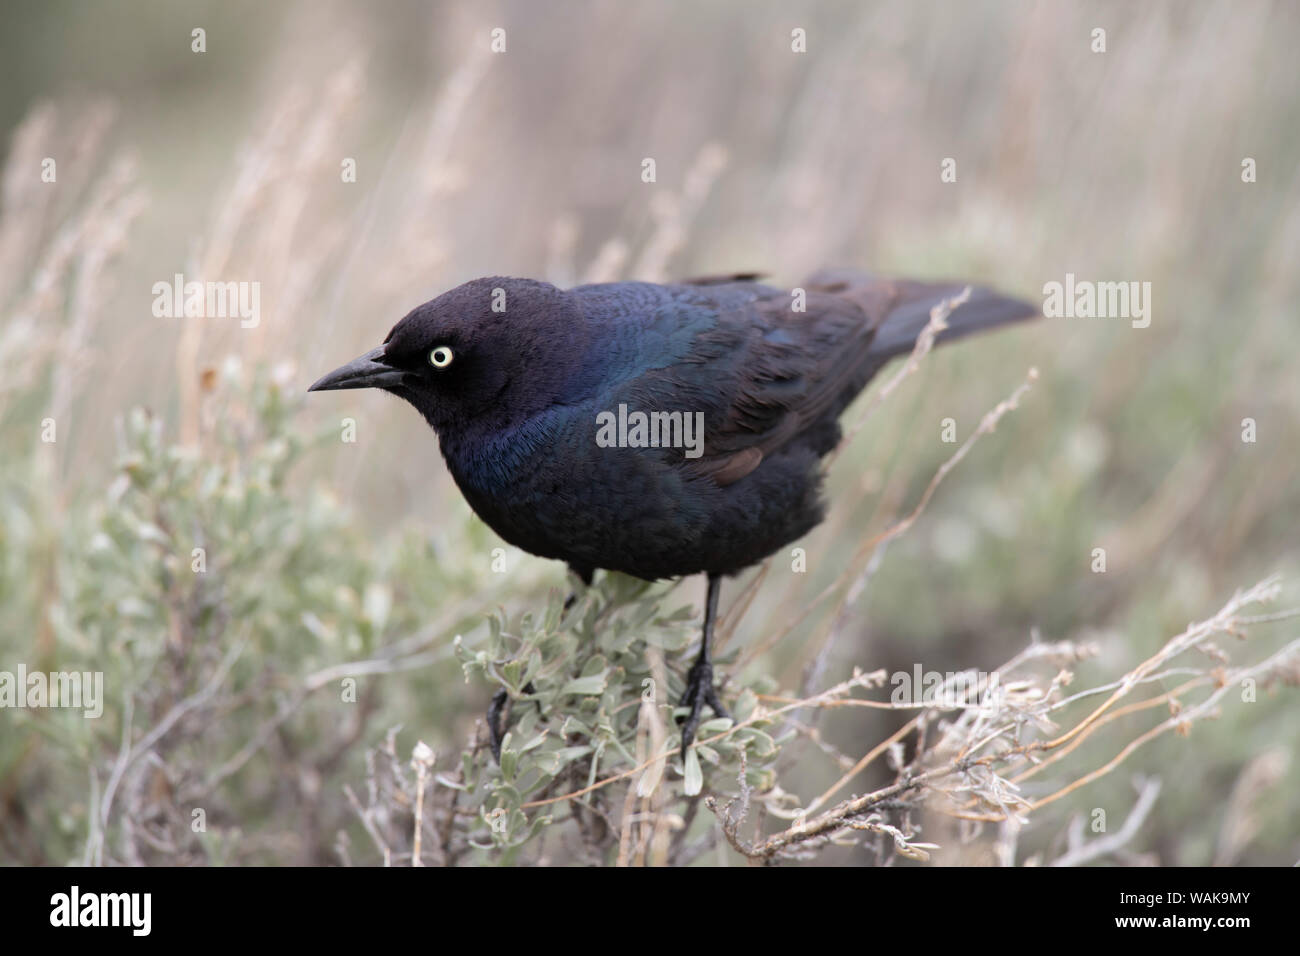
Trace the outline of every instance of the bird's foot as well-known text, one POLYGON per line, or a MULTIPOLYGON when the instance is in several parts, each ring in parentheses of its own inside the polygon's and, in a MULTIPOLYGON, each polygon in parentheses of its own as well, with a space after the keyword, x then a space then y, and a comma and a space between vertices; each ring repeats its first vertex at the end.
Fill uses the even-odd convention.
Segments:
POLYGON ((685 692, 678 706, 689 708, 689 714, 677 718, 682 725, 681 750, 683 758, 694 740, 695 733, 701 721, 701 715, 704 705, 708 705, 717 717, 730 718, 730 714, 719 701, 713 682, 713 668, 711 660, 701 659, 696 661, 688 673, 685 692))
MULTIPOLYGON (((500 765, 500 752, 505 732, 502 727, 502 716, 510 699, 506 688, 500 688, 494 693, 486 715, 490 746, 494 759, 500 765)), ((573 591, 566 597, 560 621, 565 621, 579 598, 578 591, 573 591)), ((590 571, 574 571, 585 586, 590 586, 592 580, 590 571)), ((530 681, 522 690, 524 694, 535 694, 535 689, 530 681)), ((538 710, 541 714, 541 703, 537 700, 538 710)))
MULTIPOLYGON (((500 765, 500 752, 505 733, 502 727, 502 715, 509 700, 508 691, 504 688, 500 688, 493 696, 487 712, 486 719, 489 736, 489 744, 495 761, 500 765)), ((524 694, 535 694, 535 689, 530 681, 522 690, 524 694)), ((537 701, 539 713, 541 712, 541 703, 537 701)))

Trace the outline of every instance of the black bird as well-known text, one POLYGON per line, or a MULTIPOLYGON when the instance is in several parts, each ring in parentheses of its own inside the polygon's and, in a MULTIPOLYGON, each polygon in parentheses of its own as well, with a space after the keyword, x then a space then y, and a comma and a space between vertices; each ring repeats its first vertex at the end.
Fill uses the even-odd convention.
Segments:
MULTIPOLYGON (((854 272, 822 271, 793 292, 770 288, 745 275, 662 284, 619 282, 561 290, 545 282, 505 277, 478 278, 417 307, 394 326, 381 346, 319 379, 310 390, 378 387, 412 403, 437 433, 447 466, 472 508, 502 539, 535 555, 562 560, 587 585, 598 567, 649 580, 705 573, 708 584, 701 650, 687 677, 682 753, 691 745, 704 705, 726 717, 714 687, 710 650, 721 580, 762 560, 811 529, 823 519, 821 459, 841 440, 838 416, 890 358, 910 352, 935 306, 962 293, 965 284, 876 279, 854 272)), ((975 287, 967 301, 952 312, 939 342, 1038 314, 1035 306, 975 287)), ((501 692, 488 713, 493 750, 499 754, 501 692)))

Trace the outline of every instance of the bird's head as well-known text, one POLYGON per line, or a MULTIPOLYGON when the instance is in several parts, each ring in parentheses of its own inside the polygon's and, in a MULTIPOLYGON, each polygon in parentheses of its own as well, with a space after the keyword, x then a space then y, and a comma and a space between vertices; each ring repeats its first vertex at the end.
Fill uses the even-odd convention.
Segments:
POLYGON ((582 314, 570 297, 550 284, 525 279, 490 277, 471 281, 415 308, 394 326, 380 346, 320 378, 308 391, 365 388, 378 388, 409 401, 440 434, 465 430, 472 425, 489 428, 507 427, 562 399, 573 386, 587 342, 582 314))

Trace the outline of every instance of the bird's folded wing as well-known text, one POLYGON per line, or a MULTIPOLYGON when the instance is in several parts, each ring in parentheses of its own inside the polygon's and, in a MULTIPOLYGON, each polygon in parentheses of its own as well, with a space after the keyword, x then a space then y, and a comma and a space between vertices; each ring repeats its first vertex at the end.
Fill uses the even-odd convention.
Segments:
MULTIPOLYGON (((727 396, 724 404, 705 416, 704 455, 688 466, 722 485, 734 483, 797 438, 822 455, 839 439, 835 419, 889 359, 912 348, 934 307, 963 293, 965 283, 877 279, 851 272, 822 272, 806 282, 802 300, 793 294, 771 293, 720 314, 716 328, 697 337, 697 349, 710 357, 715 394, 727 396)), ((1037 314, 1028 304, 976 287, 967 303, 953 312, 943 339, 1037 314)))
POLYGON ((721 485, 733 483, 756 469, 765 457, 774 455, 829 413, 836 414, 857 393, 874 330, 871 323, 857 304, 833 295, 809 290, 802 298, 787 293, 756 300, 746 309, 720 315, 719 337, 735 339, 736 372, 722 380, 727 386, 728 404, 705 420, 704 455, 690 467, 721 485))

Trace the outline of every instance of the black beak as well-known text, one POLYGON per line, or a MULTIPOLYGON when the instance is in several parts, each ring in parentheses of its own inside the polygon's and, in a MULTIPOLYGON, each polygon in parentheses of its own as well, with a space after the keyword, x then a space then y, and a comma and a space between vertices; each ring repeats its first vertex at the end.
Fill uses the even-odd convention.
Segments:
POLYGON ((310 387, 307 391, 371 388, 388 388, 402 384, 406 372, 382 363, 385 348, 381 346, 323 376, 310 387))

